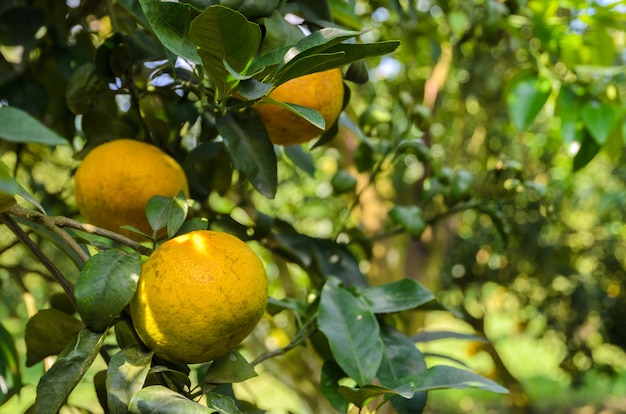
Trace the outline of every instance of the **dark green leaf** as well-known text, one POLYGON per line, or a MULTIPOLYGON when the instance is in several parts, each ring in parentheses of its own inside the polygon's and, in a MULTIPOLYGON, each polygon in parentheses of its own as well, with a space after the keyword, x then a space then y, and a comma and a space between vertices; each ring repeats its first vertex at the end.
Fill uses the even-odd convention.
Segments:
POLYGON ((50 145, 66 145, 67 141, 55 132, 45 126, 26 112, 14 107, 6 106, 0 106, 0 138, 9 141, 21 143, 30 143, 50 145))
MULTIPOLYGON (((381 335, 384 345, 383 359, 377 375, 382 384, 388 386, 393 386, 403 377, 423 371, 427 369, 422 353, 416 347, 414 342, 405 335, 390 326, 386 324, 381 324, 381 335)), ((407 399, 402 396, 394 396, 389 399, 399 413, 421 413, 425 406, 427 398, 427 393, 420 392, 407 399)))
POLYGON ((196 50, 196 46, 189 36, 190 28, 193 20, 201 13, 196 9, 188 4, 180 2, 173 2, 157 0, 139 0, 143 11, 153 31, 165 47, 175 54, 180 56, 194 63, 202 63, 196 50))
POLYGON ((341 368, 360 385, 366 384, 374 378, 382 360, 383 346, 379 333, 379 326, 375 316, 355 297, 340 285, 339 279, 331 277, 324 286, 319 307, 318 320, 319 328, 328 338, 333 355, 341 368))
POLYGON ((400 225, 413 237, 419 239, 426 228, 426 223, 421 209, 416 206, 404 206, 396 205, 389 211, 389 215, 392 220, 400 225))
POLYGON ((455 170, 452 174, 448 193, 446 199, 447 204, 451 206, 461 201, 468 199, 471 195, 471 190, 473 189, 475 182, 475 176, 470 172, 466 170, 455 170))
POLYGON ((195 217, 185 222, 182 226, 178 231, 177 234, 183 234, 188 233, 192 231, 199 230, 208 230, 208 220, 203 217, 195 217))
POLYGON ((278 6, 281 0, 222 0, 220 4, 237 10, 251 20, 270 15, 278 6))
POLYGON ((592 138, 589 132, 585 131, 580 147, 578 151, 574 157, 573 164, 573 170, 574 172, 578 171, 584 167, 597 155, 601 148, 594 138, 592 138))
POLYGON ((169 206, 168 218, 167 223, 167 229, 168 237, 171 238, 178 232, 184 223, 188 212, 187 198, 184 192, 180 191, 177 196, 171 199, 169 206))
POLYGON ((172 198, 167 196, 155 195, 149 199, 146 208, 146 215, 149 223, 155 234, 159 230, 167 226, 169 214, 170 206, 172 198))
POLYGON ((349 403, 339 392, 339 380, 347 376, 342 369, 337 365, 335 361, 330 360, 324 362, 321 373, 320 386, 322 393, 331 405, 336 410, 341 413, 344 413, 348 411, 349 403))
POLYGON ((298 145, 290 145, 282 148, 285 154, 293 163, 296 167, 307 173, 310 177, 314 177, 315 171, 315 166, 313 158, 310 152, 303 150, 302 146, 298 145))
POLYGON ((242 74, 258 51, 261 40, 261 30, 257 24, 248 21, 244 15, 230 8, 219 5, 207 7, 191 24, 190 35, 198 48, 198 53, 202 61, 205 70, 221 96, 228 95, 232 86, 236 83, 233 79, 229 79, 229 73, 223 62, 227 62, 231 69, 242 74))
POLYGON ((353 191, 356 189, 357 181, 355 177, 348 172, 344 170, 340 170, 331 178, 331 184, 336 195, 337 194, 341 194, 347 192, 353 191))
POLYGON ((81 315, 86 324, 93 330, 101 332, 110 326, 128 304, 134 295, 141 267, 141 256, 137 253, 129 253, 116 249, 102 251, 89 259, 81 271, 75 286, 74 295, 81 315))
POLYGON ((77 334, 85 325, 81 321, 66 313, 55 309, 42 309, 32 316, 26 325, 25 334, 26 349, 27 351, 26 366, 31 366, 51 355, 58 355, 70 343, 75 339, 77 334))
POLYGON ((282 102, 266 97, 262 104, 277 105, 303 118, 315 126, 323 130, 326 128, 325 121, 322 115, 316 110, 308 107, 286 102, 282 102))
POLYGON ((129 347, 120 351, 111 357, 108 367, 106 378, 106 384, 108 408, 110 414, 126 414, 128 411, 128 407, 135 394, 143 387, 145 379, 150 369, 153 353, 145 351, 137 347, 129 347))
POLYGON ((66 98, 69 109, 75 114, 83 114, 92 109, 92 104, 96 94, 103 86, 103 82, 97 73, 96 66, 93 62, 88 62, 76 69, 70 79, 66 91, 66 98))
POLYGON ((534 120, 543 107, 551 92, 550 85, 547 80, 536 78, 527 78, 520 81, 514 86, 507 96, 507 105, 510 117, 516 127, 520 130, 526 129, 534 120))
POLYGON ((619 120, 619 111, 616 106, 606 102, 591 101, 583 105, 581 114, 584 124, 597 144, 601 146, 607 141, 610 135, 616 127, 619 120))
POLYGON ((224 141, 230 155, 234 167, 245 174, 257 191, 269 198, 274 198, 277 188, 277 164, 274 148, 256 111, 249 110, 239 114, 228 113, 224 116, 216 115, 216 125, 224 141))
POLYGON ((239 352, 235 350, 231 350, 228 354, 213 361, 209 367, 204 377, 204 383, 209 384, 217 384, 241 382, 258 375, 253 368, 239 352))
POLYGON ((20 365, 20 357, 16 348, 14 340, 10 333, 5 328, 0 322, 0 384, 3 384, 0 390, 0 406, 13 395, 19 392, 22 386, 22 375, 20 365))
POLYGON ((51 368, 42 376, 37 385, 37 393, 33 413, 38 414, 57 414, 71 392, 83 377, 99 353, 107 333, 98 333, 85 328, 79 334, 76 341, 64 351, 51 368))
POLYGON ((505 394, 509 392, 508 390, 493 381, 475 373, 465 370, 449 366, 434 366, 422 372, 405 377, 399 381, 394 390, 401 394, 408 391, 418 392, 449 388, 455 388, 459 389, 468 388, 476 388, 491 392, 505 394))
POLYGON ((237 406, 234 400, 228 396, 212 392, 205 394, 207 403, 207 407, 213 410, 219 414, 244 414, 237 406))
POLYGON ((366 288, 360 292, 361 297, 364 301, 370 311, 374 313, 388 313, 414 309, 436 298, 432 293, 418 282, 412 279, 405 278, 399 281, 373 287, 366 288))
POLYGON ((190 400, 179 394, 165 387, 158 385, 153 385, 142 389, 134 397, 129 408, 129 413, 140 414, 170 414, 174 413, 197 414, 211 414, 215 411, 190 400))
POLYGON ((240 95, 248 100, 256 100, 266 95, 273 86, 272 84, 267 83, 263 83, 255 79, 245 79, 240 82, 239 86, 238 91, 240 95))
POLYGON ((389 394, 396 394, 393 389, 387 387, 370 384, 368 384, 361 387, 354 387, 340 386, 338 390, 341 396, 354 404, 360 408, 364 407, 368 402, 377 397, 389 394))
POLYGON ((275 84, 278 85, 296 77, 302 76, 310 73, 323 71, 344 66, 361 60, 370 57, 385 55, 392 52, 398 47, 400 43, 396 41, 381 42, 361 44, 342 43, 325 49, 322 54, 317 54, 309 56, 299 57, 289 64, 280 74, 274 78, 275 84))

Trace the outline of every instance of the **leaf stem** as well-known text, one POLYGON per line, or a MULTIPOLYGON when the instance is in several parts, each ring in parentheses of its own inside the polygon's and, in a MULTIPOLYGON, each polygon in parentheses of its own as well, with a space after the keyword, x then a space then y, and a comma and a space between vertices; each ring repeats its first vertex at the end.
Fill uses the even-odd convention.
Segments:
POLYGON ((312 319, 303 325, 303 326, 294 337, 289 344, 282 348, 269 352, 263 354, 258 357, 253 361, 249 364, 253 367, 266 360, 274 357, 283 355, 292 349, 300 345, 317 330, 317 327, 315 319, 312 319))
MULTIPOLYGON (((64 216, 48 216, 36 211, 27 209, 18 205, 14 205, 5 211, 6 214, 10 214, 41 223, 52 231, 65 233, 64 242, 66 237, 71 238, 68 234, 60 229, 66 227, 92 234, 98 235, 120 243, 142 254, 147 256, 153 253, 151 249, 124 236, 118 233, 95 226, 90 224, 82 223, 64 216)), ((81 257, 86 254, 82 248, 72 239, 73 244, 80 250, 81 257)), ((64 236, 58 233, 60 237, 64 236)))

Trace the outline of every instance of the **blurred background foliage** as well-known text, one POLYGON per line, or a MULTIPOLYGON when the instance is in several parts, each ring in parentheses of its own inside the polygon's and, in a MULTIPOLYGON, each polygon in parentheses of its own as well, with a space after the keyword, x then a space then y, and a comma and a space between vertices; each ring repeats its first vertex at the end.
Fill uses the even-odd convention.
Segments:
MULTIPOLYGON (((242 190, 220 145, 209 151, 211 166, 194 151, 185 157, 194 199, 205 199, 198 213, 232 217, 224 225, 262 219, 264 214, 286 221, 305 235, 351 242, 362 259, 359 266, 377 284, 410 276, 433 290, 441 302, 459 314, 458 319, 445 312, 409 314, 401 322, 407 332, 457 331, 484 336, 489 342, 416 337, 420 349, 437 362, 468 365, 512 390, 507 397, 464 391, 431 394, 427 412, 626 412, 626 333, 626 228, 623 205, 626 200, 626 171, 622 158, 626 136, 624 117, 626 2, 607 0, 455 0, 374 1, 329 1, 336 24, 349 28, 373 27, 364 37, 367 41, 401 39, 402 45, 393 55, 367 61, 369 83, 348 83, 352 93, 335 140, 312 151, 315 171, 308 175, 293 150, 279 149, 279 191, 273 201, 242 190), (211 180, 194 180, 194 172, 211 180)), ((60 2, 7 0, 0 5, 0 101, 27 111, 63 136, 76 136, 73 148, 79 151, 86 136, 92 142, 125 136, 141 137, 148 128, 160 145, 183 152, 185 139, 192 139, 196 117, 188 101, 175 99, 186 92, 169 86, 183 71, 168 71, 167 56, 133 20, 133 1, 74 1, 60 2), (109 72, 95 75, 88 61, 108 60, 109 72), (111 92, 94 102, 86 86, 111 92), (135 59, 154 63, 126 67, 130 50, 135 59), (110 36, 115 25, 126 37, 110 36), (110 77, 108 86, 97 80, 110 77)), ((78 215, 71 191, 71 174, 77 163, 70 148, 23 145, 0 141, 0 157, 51 214, 78 215)), ((49 305, 58 290, 35 261, 0 227, 0 316, 4 327, 19 339, 29 314, 49 305)), ((236 391, 279 412, 328 411, 311 380, 318 376, 311 349, 264 363, 265 373, 236 391)), ((266 253, 273 297, 304 297, 309 281, 301 268, 266 253)), ((294 332, 293 320, 280 316, 263 322, 246 344, 251 351, 283 347, 294 332)), ((72 265, 41 238, 37 239, 60 267, 72 265)), ((44 368, 39 364, 25 370, 23 381, 32 386, 44 368)), ((87 391, 78 394, 76 404, 89 409, 87 391)), ((217 132, 205 125, 201 132, 209 137, 217 132)), ((22 404, 29 399, 29 386, 22 394, 22 404)))

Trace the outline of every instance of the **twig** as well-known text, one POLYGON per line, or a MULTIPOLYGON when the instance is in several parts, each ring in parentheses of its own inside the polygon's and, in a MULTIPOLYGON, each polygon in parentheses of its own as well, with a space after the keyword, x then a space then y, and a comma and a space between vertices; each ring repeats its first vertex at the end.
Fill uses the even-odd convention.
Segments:
POLYGON ((5 213, 10 214, 41 223, 54 232, 54 228, 70 228, 92 234, 98 235, 120 243, 146 256, 152 253, 151 249, 124 236, 118 233, 88 224, 82 223, 64 216, 48 216, 36 211, 24 208, 18 205, 15 205, 4 211, 5 213))
POLYGON ((261 355, 249 364, 253 367, 266 360, 278 356, 283 355, 292 349, 300 345, 310 336, 317 330, 317 327, 314 319, 307 322, 294 337, 289 344, 284 347, 261 355))
POLYGON ((74 308, 78 311, 78 308, 73 295, 73 288, 60 271, 40 249, 35 242, 29 238, 27 233, 6 213, 2 213, 0 216, 0 222, 2 222, 14 233, 17 238, 21 240, 24 244, 52 275, 62 287, 69 298, 74 308))

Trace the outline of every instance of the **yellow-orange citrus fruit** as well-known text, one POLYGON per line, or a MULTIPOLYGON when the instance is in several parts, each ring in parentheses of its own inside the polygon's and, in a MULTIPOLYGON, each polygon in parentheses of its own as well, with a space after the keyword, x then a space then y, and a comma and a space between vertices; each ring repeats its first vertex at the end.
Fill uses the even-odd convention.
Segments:
POLYGON ((172 361, 184 363, 198 363, 210 361, 225 354, 239 344, 251 332, 263 315, 268 299, 268 283, 263 263, 248 245, 236 237, 226 233, 207 230, 199 230, 178 236, 164 243, 143 263, 136 293, 130 304, 131 317, 137 333, 144 343, 159 356, 172 361))
POLYGON ((145 211, 148 200, 155 195, 174 197, 182 190, 188 195, 188 186, 186 177, 180 165, 171 157, 155 146, 131 139, 119 139, 98 146, 88 153, 76 171, 74 185, 74 192, 79 211, 88 223, 117 232, 137 241, 146 240, 143 236, 119 227, 123 225, 130 225, 150 235, 152 231, 146 217, 145 211))
MULTIPOLYGON (((322 114, 327 129, 335 123, 341 112, 343 104, 344 94, 342 73, 340 69, 333 69, 327 71, 315 73, 292 79, 279 86, 268 96, 275 100, 307 107, 314 109, 322 114)), ((275 144, 285 145, 300 144, 308 141, 320 135, 323 131, 296 114, 286 109, 271 103, 260 103, 255 106, 271 140, 275 144)))

